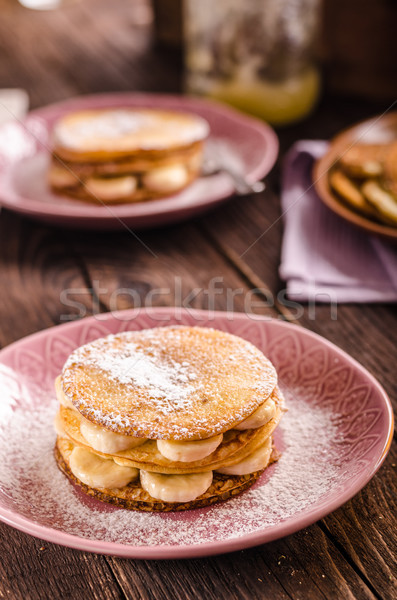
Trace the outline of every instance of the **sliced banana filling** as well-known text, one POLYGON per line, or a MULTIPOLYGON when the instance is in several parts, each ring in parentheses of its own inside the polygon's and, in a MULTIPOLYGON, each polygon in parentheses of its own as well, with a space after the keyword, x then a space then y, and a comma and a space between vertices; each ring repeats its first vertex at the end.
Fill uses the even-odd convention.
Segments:
POLYGON ((119 434, 108 431, 96 425, 91 423, 87 419, 82 419, 80 426, 80 432, 84 438, 93 449, 106 454, 111 454, 125 450, 128 450, 144 444, 147 440, 144 438, 138 438, 119 434))
POLYGON ((70 456, 69 463, 70 468, 74 476, 87 485, 94 488, 122 488, 138 478, 139 472, 136 468, 117 465, 113 460, 105 459, 81 447, 76 446, 72 451, 70 456))
POLYGON ((211 454, 221 443, 223 439, 223 434, 220 434, 213 437, 202 440, 192 441, 179 441, 157 440, 157 447, 160 453, 167 459, 178 462, 191 462, 203 459, 211 454))
POLYGON ((79 178, 74 175, 72 171, 60 166, 52 166, 49 172, 49 184, 56 188, 84 187, 88 193, 101 200, 106 201, 132 197, 139 188, 143 188, 152 192, 165 194, 174 192, 186 186, 189 181, 189 167, 182 164, 174 164, 155 168, 143 173, 136 172, 122 175, 118 174, 113 176, 105 175, 107 176, 96 175, 79 178))
POLYGON ((182 475, 167 475, 145 471, 140 471, 140 480, 142 488, 153 498, 166 502, 189 502, 194 500, 201 495, 205 493, 212 483, 213 475, 212 471, 202 473, 182 475))
POLYGON ((272 440, 270 436, 262 446, 261 446, 246 458, 236 464, 216 469, 218 473, 229 475, 246 475, 263 469, 267 467, 270 460, 272 449, 272 440))
MULTIPOLYGON (((140 473, 140 482, 142 487, 152 498, 166 502, 187 502, 192 501, 207 491, 213 480, 213 471, 190 474, 164 474, 143 470, 119 464, 116 460, 104 458, 80 446, 75 446, 70 455, 69 466, 74 476, 82 482, 91 487, 113 489, 122 488, 137 480, 140 473)), ((272 450, 272 440, 270 436, 260 447, 247 457, 236 464, 216 469, 216 472, 227 475, 235 475, 240 476, 260 471, 268 466, 272 450)))
POLYGON ((138 183, 136 178, 130 175, 125 176, 109 177, 108 178, 100 177, 91 177, 86 180, 84 184, 85 187, 88 192, 95 197, 101 200, 113 200, 119 198, 127 198, 133 195, 137 189, 138 183))
POLYGON ((174 165, 154 169, 144 174, 142 179, 143 187, 151 191, 162 193, 168 193, 181 188, 187 184, 188 180, 188 173, 186 169, 183 165, 174 165))
POLYGON ((246 419, 233 428, 239 430, 255 429, 260 427, 266 424, 275 416, 277 408, 276 407, 276 403, 270 399, 262 405, 255 411, 246 419))

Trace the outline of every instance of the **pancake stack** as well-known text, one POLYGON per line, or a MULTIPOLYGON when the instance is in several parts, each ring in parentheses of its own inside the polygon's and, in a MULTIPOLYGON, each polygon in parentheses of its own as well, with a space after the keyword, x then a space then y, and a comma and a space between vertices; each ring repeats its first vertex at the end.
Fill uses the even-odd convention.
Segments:
POLYGON ((130 108, 79 111, 67 114, 56 122, 52 135, 53 152, 48 177, 50 186, 54 192, 84 201, 106 204, 112 204, 144 201, 174 194, 188 186, 199 175, 202 159, 203 143, 209 132, 209 127, 205 119, 190 113, 130 108))
POLYGON ((131 509, 146 511, 174 511, 206 506, 238 494, 253 484, 268 465, 277 458, 272 441, 272 434, 284 412, 282 395, 277 385, 277 374, 272 364, 255 346, 236 336, 210 328, 177 326, 158 328, 107 336, 81 347, 72 353, 56 381, 56 394, 61 406, 55 420, 57 435, 55 454, 59 468, 88 494, 100 500, 131 509))

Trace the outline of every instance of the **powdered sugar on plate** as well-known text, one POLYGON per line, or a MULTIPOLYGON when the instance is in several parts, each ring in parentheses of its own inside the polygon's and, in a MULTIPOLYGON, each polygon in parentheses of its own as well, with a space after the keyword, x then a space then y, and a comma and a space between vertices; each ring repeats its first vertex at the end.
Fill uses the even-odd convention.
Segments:
POLYGON ((325 502, 329 492, 338 486, 346 484, 347 475, 341 467, 340 457, 343 452, 343 441, 337 418, 330 407, 326 408, 313 404, 312 399, 306 398, 304 391, 289 390, 280 382, 289 409, 278 428, 277 445, 282 452, 280 461, 270 467, 252 488, 240 496, 221 504, 203 509, 172 514, 141 513, 108 506, 86 496, 69 482, 57 468, 53 455, 55 436, 52 422, 57 409, 57 403, 52 392, 43 390, 40 397, 30 397, 20 381, 18 389, 9 385, 13 374, 3 372, 0 376, 4 392, 1 399, 2 413, 7 417, 0 423, 0 499, 3 504, 34 522, 83 538, 134 546, 167 545, 194 545, 240 537, 279 524, 316 505, 325 502))

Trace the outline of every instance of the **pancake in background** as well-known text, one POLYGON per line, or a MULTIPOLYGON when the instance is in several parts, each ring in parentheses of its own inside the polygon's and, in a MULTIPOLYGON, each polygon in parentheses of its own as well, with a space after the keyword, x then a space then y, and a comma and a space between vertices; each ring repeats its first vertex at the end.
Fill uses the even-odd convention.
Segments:
POLYGON ((80 111, 67 114, 56 123, 53 132, 53 146, 52 161, 48 176, 49 183, 53 191, 91 202, 116 203, 144 201, 177 193, 190 184, 199 175, 202 159, 203 143, 209 133, 209 127, 206 121, 199 116, 189 113, 148 109, 117 108, 113 109, 80 111))

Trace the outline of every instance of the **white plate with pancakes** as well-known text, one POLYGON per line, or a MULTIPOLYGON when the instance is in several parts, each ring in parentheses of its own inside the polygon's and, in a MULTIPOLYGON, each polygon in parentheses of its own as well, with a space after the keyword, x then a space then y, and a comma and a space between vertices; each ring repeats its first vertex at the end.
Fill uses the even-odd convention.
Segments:
POLYGON ((0 128, 0 201, 3 206, 32 218, 61 226, 98 229, 142 228, 165 225, 192 217, 208 210, 234 194, 234 184, 224 171, 202 176, 199 171, 199 143, 205 144, 205 138, 220 140, 241 170, 241 176, 252 184, 263 178, 273 168, 278 152, 278 137, 267 124, 223 105, 210 101, 190 97, 133 93, 115 93, 79 97, 34 110, 25 119, 8 122, 0 128), (114 202, 114 193, 121 195, 123 201, 114 202), (172 193, 172 185, 182 191, 172 193), (151 195, 148 200, 148 187, 151 195))
MULTIPOLYGON (((242 549, 283 537, 311 524, 337 508, 352 497, 370 480, 382 463, 390 446, 393 424, 390 401, 380 384, 358 363, 328 341, 300 327, 280 321, 251 315, 164 308, 155 308, 105 314, 45 330, 12 344, 0 352, 0 383, 2 392, 0 405, 0 519, 14 527, 37 537, 77 549, 134 558, 176 558, 202 556, 242 549), (274 433, 274 442, 281 456, 263 472, 248 490, 214 505, 177 512, 141 512, 110 505, 88 494, 59 470, 54 455, 55 434, 53 422, 59 408, 53 384, 69 358, 81 346, 107 336, 130 335, 125 333, 176 325, 210 328, 237 336, 247 341, 247 366, 258 348, 273 364, 277 373, 277 384, 285 398, 286 412, 274 433)), ((259 385, 258 394, 268 394, 276 382, 273 371, 266 391, 259 385)), ((179 362, 178 377, 195 381, 179 362)), ((233 367, 233 359, 229 371, 221 377, 224 385, 230 373, 245 373, 233 367)), ((175 390, 168 382, 165 390, 173 396, 175 390)), ((73 360, 69 365, 79 368, 79 361, 73 360)), ((223 430, 234 424, 230 417, 223 430)), ((253 394, 249 410, 256 407, 253 394)), ((140 373, 142 377, 147 373, 142 363, 140 373)), ((247 370, 247 386, 253 389, 247 370)), ((241 369, 242 359, 239 354, 237 363, 241 369)), ((70 383, 69 375, 65 380, 67 390, 70 383)), ((236 390, 245 389, 244 381, 236 390)))

